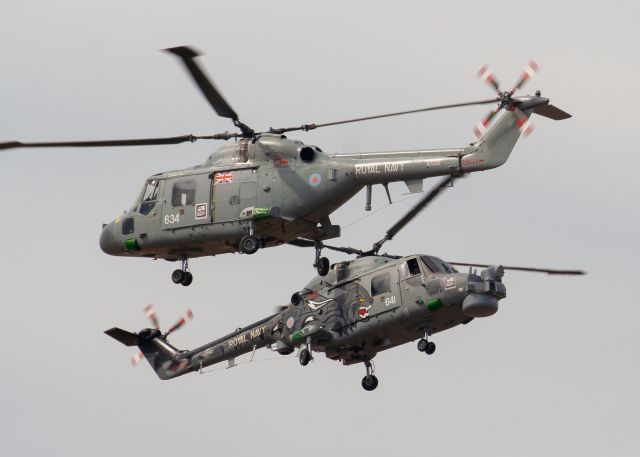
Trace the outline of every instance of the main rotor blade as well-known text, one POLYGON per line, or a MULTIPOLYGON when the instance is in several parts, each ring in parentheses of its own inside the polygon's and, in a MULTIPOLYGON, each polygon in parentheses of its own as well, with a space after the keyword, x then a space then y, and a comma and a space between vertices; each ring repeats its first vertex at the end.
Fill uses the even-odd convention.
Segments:
POLYGON ((366 253, 363 251, 355 248, 347 247, 339 247, 327 245, 323 244, 322 246, 327 249, 352 255, 362 256, 366 253))
POLYGON ((409 212, 387 231, 386 239, 390 240, 414 218, 446 188, 455 181, 453 176, 447 176, 416 204, 409 212))
MULTIPOLYGON (((372 250, 364 251, 350 247, 339 247, 327 245, 322 243, 320 247, 352 255, 364 256, 373 255, 377 255, 381 247, 385 242, 390 240, 420 212, 446 188, 453 182, 455 176, 447 176, 426 195, 402 218, 388 230, 384 238, 373 244, 372 250)), ((300 247, 312 247, 316 245, 313 241, 307 240, 302 238, 298 238, 287 243, 300 247)), ((463 174, 456 177, 463 177, 463 174)))
POLYGON ((101 147, 124 146, 164 145, 175 144, 186 142, 193 142, 199 139, 211 138, 209 137, 201 137, 190 135, 182 136, 158 138, 135 139, 113 140, 83 141, 38 142, 29 142, 25 143, 16 141, 0 143, 0 150, 16 148, 36 148, 59 147, 101 147))
POLYGON ((307 131, 322 127, 351 123, 369 120, 391 117, 422 112, 461 107, 489 104, 499 102, 500 98, 493 98, 491 99, 461 103, 435 106, 385 114, 376 115, 326 123, 316 124, 305 124, 297 127, 279 128, 270 128, 269 133, 281 134, 287 132, 300 130, 307 131))
POLYGON ((219 116, 229 118, 235 121, 239 119, 237 114, 229 105, 195 61, 194 58, 201 55, 193 49, 185 46, 167 48, 163 50, 176 55, 182 60, 190 74, 202 93, 219 116))
POLYGON ((288 244, 299 247, 315 247, 316 243, 313 241, 301 238, 297 238, 295 239, 287 242, 287 245, 288 244))
MULTIPOLYGON (((519 271, 532 272, 545 273, 551 275, 586 275, 586 272, 582 270, 567 270, 555 269, 533 268, 529 267, 509 266, 505 266, 501 266, 506 270, 512 270, 519 271)), ((450 264, 462 266, 478 267, 482 267, 484 268, 492 265, 484 264, 465 263, 459 262, 449 262, 450 264)))

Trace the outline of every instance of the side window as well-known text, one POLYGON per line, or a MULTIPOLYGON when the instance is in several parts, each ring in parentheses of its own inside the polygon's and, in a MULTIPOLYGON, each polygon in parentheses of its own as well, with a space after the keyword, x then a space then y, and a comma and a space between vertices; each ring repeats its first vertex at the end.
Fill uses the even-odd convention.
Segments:
POLYGON ((139 209, 139 213, 143 215, 148 215, 155 207, 158 199, 159 181, 154 179, 148 181, 144 191, 139 209))
POLYGON ((385 273, 374 277, 371 281, 371 292, 372 296, 376 296, 385 293, 390 292, 391 288, 391 282, 389 273, 385 273))
POLYGON ((421 271, 417 258, 412 258, 403 263, 399 265, 400 277, 401 280, 406 281, 408 285, 417 286, 420 282, 422 278, 421 271))
POLYGON ((190 180, 178 182, 173 185, 171 202, 173 207, 186 206, 194 204, 195 196, 195 181, 190 180))

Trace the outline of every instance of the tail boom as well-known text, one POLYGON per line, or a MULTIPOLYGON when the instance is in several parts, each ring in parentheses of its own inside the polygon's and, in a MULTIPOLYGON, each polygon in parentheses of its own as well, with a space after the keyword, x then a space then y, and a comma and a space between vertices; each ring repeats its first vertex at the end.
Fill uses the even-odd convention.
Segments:
POLYGON ((506 162, 521 134, 529 128, 528 119, 532 113, 558 120, 570 117, 570 115, 550 104, 548 99, 536 95, 532 97, 521 97, 513 100, 512 104, 479 141, 462 148, 427 150, 397 151, 355 154, 341 154, 332 156, 333 166, 340 171, 345 170, 347 175, 351 175, 359 186, 364 186, 401 181, 409 182, 425 178, 486 170, 498 167, 506 162))
POLYGON ((271 329, 279 322, 279 313, 239 329, 221 338, 193 350, 187 351, 178 349, 169 344, 166 339, 158 330, 150 329, 145 329, 137 333, 132 333, 115 327, 104 332, 120 342, 128 346, 137 346, 161 380, 168 380, 192 372, 198 371, 205 367, 221 362, 226 361, 271 344, 275 342, 271 329))

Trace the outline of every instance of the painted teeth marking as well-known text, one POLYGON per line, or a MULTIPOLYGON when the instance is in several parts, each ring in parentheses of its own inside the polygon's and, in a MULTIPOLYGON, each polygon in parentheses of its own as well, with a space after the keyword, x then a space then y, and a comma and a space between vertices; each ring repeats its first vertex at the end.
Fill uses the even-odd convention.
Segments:
POLYGON ((321 301, 317 302, 312 300, 308 300, 307 302, 310 308, 314 309, 314 310, 319 308, 325 305, 331 301, 333 300, 331 299, 327 299, 329 300, 321 301))

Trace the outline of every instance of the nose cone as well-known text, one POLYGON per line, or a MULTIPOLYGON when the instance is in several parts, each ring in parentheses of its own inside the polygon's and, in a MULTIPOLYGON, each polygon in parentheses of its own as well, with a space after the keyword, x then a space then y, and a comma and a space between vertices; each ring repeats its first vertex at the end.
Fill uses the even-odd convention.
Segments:
POLYGON ((498 299, 492 296, 478 293, 471 293, 464 298, 462 305, 463 313, 468 316, 478 318, 491 316, 498 311, 498 299))
POLYGON ((113 223, 109 223, 104 227, 100 236, 100 247, 105 254, 113 255, 118 255, 118 250, 116 242, 114 235, 114 230, 113 223))

